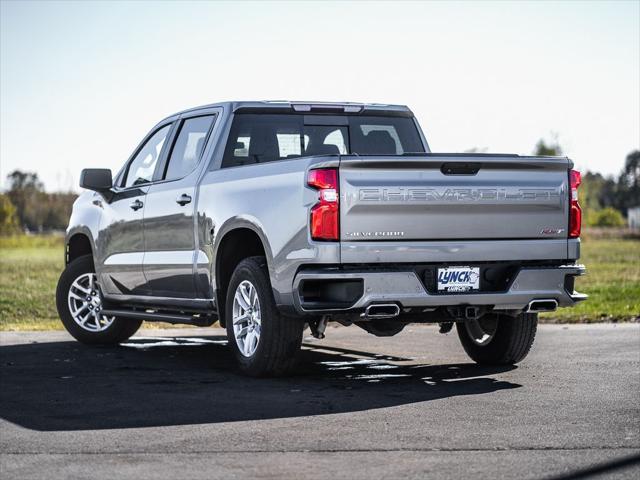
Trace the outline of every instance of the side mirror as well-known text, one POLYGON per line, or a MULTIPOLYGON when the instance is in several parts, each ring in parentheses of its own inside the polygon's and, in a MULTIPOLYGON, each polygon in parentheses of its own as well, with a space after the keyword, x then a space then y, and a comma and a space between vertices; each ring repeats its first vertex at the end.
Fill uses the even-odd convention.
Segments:
POLYGON ((113 185, 112 180, 112 173, 110 169, 83 169, 80 178, 80 187, 83 188, 99 192, 103 192, 111 189, 113 185))

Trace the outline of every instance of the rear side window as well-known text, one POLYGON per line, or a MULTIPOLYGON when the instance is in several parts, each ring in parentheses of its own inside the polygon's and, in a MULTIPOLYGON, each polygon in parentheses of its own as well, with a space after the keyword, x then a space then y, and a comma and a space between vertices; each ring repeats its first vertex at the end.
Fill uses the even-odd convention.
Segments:
POLYGON ((189 118, 183 121, 172 150, 170 156, 164 178, 168 180, 172 180, 181 178, 192 172, 199 162, 203 152, 207 136, 213 122, 214 116, 209 114, 208 116, 189 118))
POLYGON ((425 152, 413 119, 396 117, 353 116, 338 118, 340 125, 327 125, 320 121, 308 121, 305 125, 305 119, 313 116, 296 114, 235 114, 223 159, 222 168, 258 163, 262 163, 305 156, 346 154, 353 153, 363 154, 396 155, 425 152))

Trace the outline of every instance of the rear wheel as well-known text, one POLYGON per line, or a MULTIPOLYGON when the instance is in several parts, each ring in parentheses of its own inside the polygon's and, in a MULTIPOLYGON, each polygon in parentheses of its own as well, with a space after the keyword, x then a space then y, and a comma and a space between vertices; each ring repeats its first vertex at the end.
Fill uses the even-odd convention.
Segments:
POLYGON ((456 324, 458 335, 464 349, 471 359, 480 364, 505 365, 518 363, 526 357, 533 343, 537 327, 538 316, 534 313, 522 313, 515 317, 497 314, 487 314, 476 320, 468 320, 456 324))
POLYGON ((95 272, 92 255, 85 255, 72 261, 63 272, 57 285, 56 298, 57 309, 61 320, 66 330, 77 340, 86 344, 117 344, 131 337, 139 328, 143 321, 118 318, 102 314, 102 296, 95 272))
POLYGON ((264 257, 251 257, 241 261, 235 269, 228 287, 225 308, 225 320, 230 347, 242 372, 252 376, 279 376, 288 373, 295 364, 296 355, 301 345, 304 323, 299 320, 282 316, 277 309, 274 301, 264 257))

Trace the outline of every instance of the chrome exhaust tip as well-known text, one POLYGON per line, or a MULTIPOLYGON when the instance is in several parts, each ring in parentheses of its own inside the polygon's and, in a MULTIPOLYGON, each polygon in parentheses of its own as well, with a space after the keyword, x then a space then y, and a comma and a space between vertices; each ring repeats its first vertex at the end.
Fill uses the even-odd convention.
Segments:
POLYGON ((397 317, 400 313, 400 307, 396 304, 373 304, 366 307, 364 314, 364 318, 373 319, 390 318, 397 317))
POLYGON ((529 303, 526 312, 528 313, 547 312, 551 312, 556 310, 558 306, 558 302, 554 299, 540 299, 538 300, 534 300, 529 303))

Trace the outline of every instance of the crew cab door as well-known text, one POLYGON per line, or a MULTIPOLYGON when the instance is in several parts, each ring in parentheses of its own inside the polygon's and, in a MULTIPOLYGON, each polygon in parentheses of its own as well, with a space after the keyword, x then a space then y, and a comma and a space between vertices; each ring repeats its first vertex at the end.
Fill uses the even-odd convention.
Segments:
POLYGON ((147 194, 156 171, 166 150, 165 146, 173 125, 170 121, 159 126, 150 133, 136 150, 116 180, 113 189, 100 200, 96 199, 94 203, 103 209, 97 247, 98 261, 96 266, 103 292, 108 295, 147 295, 151 292, 143 272, 144 242, 143 221, 147 194))
POLYGON ((202 170, 203 154, 216 117, 216 112, 200 112, 190 116, 182 115, 179 121, 173 143, 165 160, 158 172, 156 182, 150 187, 147 197, 144 215, 144 273, 154 297, 187 298, 198 298, 195 281, 194 263, 198 257, 198 247, 196 243, 194 217, 198 177, 202 170))

